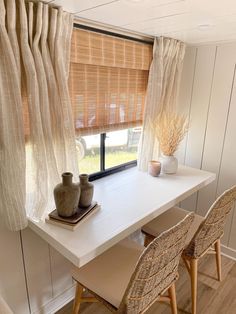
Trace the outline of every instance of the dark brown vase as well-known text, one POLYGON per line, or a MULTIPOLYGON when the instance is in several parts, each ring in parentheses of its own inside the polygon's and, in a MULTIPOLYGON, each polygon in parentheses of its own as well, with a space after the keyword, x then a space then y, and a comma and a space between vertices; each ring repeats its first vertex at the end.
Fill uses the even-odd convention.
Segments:
POLYGON ((87 207, 91 205, 93 197, 94 187, 92 183, 88 181, 89 178, 87 174, 81 174, 80 176, 79 174, 80 182, 80 188, 81 192, 79 202, 79 207, 87 207))
POLYGON ((72 183, 72 180, 73 174, 69 172, 66 172, 62 174, 62 183, 58 184, 54 189, 54 198, 58 215, 64 217, 69 217, 75 214, 77 210, 80 196, 80 188, 78 183, 72 183))

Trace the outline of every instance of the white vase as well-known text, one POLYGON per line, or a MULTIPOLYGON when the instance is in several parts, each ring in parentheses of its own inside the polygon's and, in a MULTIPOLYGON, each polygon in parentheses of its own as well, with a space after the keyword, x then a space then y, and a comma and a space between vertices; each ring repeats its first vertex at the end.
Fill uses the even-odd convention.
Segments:
POLYGON ((178 161, 176 157, 172 156, 162 155, 161 159, 160 157, 161 165, 161 169, 163 173, 169 174, 173 174, 177 172, 178 166, 178 161))

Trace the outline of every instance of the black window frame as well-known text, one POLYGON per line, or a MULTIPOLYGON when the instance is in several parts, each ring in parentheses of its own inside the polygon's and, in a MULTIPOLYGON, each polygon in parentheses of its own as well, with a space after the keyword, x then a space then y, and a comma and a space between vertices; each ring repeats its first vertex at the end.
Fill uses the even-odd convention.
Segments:
POLYGON ((137 166, 137 160, 134 160, 112 167, 106 169, 105 160, 106 148, 105 143, 106 137, 106 133, 100 133, 100 171, 93 173, 89 175, 89 180, 92 181, 96 180, 115 173, 137 166))

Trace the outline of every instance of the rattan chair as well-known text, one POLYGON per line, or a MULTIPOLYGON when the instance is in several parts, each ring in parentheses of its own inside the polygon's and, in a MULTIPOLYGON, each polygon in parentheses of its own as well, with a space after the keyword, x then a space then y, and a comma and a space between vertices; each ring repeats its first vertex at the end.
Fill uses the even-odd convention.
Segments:
POLYGON ((100 301, 112 312, 132 314, 138 314, 145 313, 148 308, 156 301, 167 301, 171 303, 172 314, 177 314, 177 309, 175 291, 175 282, 178 277, 178 268, 179 262, 184 246, 187 234, 195 214, 189 214, 180 222, 169 230, 163 233, 156 238, 145 248, 136 242, 129 239, 125 239, 81 268, 75 268, 72 275, 77 282, 77 286, 74 304, 73 313, 78 313, 81 302, 94 302, 96 299, 100 301), (84 296, 84 290, 86 290, 96 297, 94 298, 84 296), (167 292, 169 296, 162 296, 167 292))
MULTIPOLYGON (((218 280, 221 281, 221 259, 220 240, 223 235, 226 218, 233 206, 236 199, 236 185, 227 190, 213 203, 205 217, 202 217, 196 214, 195 215, 194 221, 186 239, 186 246, 183 252, 182 256, 190 276, 191 280, 192 304, 192 313, 196 314, 197 300, 197 280, 198 260, 207 253, 214 253, 216 256, 216 261, 218 280)), ((142 231, 145 235, 145 245, 148 245, 149 242, 165 229, 169 229, 174 223, 174 225, 181 219, 186 216, 189 212, 178 207, 174 207, 169 210, 158 217, 142 228, 142 231)))

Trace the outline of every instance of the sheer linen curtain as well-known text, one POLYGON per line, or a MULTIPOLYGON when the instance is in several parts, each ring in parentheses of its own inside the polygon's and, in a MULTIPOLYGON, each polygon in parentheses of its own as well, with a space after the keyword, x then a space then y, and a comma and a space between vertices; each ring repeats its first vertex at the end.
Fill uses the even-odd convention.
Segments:
POLYGON ((175 109, 176 105, 181 74, 185 50, 185 44, 177 40, 169 38, 159 37, 161 38, 155 38, 153 49, 153 58, 149 73, 147 92, 143 124, 143 129, 138 156, 138 168, 143 171, 147 171, 149 161, 158 158, 158 144, 155 138, 154 130, 152 126, 158 114, 164 110, 175 109))
POLYGON ((16 14, 14 6, 9 12, 7 9, 7 18, 4 1, 0 0, 0 106, 0 195, 0 213, 9 229, 14 230, 18 230, 27 226, 27 219, 25 209, 26 188, 25 185, 25 169, 26 171, 25 156, 23 113, 21 97, 20 66, 20 59, 18 43, 16 37, 15 25, 16 21, 15 16, 16 14))
POLYGON ((4 187, 2 205, 4 209, 2 214, 11 230, 20 230, 27 225, 26 213, 35 219, 40 219, 46 210, 53 210, 53 187, 61 181, 60 174, 65 171, 71 171, 74 175, 74 179, 78 181, 78 171, 74 125, 68 87, 70 45, 73 26, 73 15, 65 12, 60 8, 55 8, 41 2, 34 3, 21 0, 7 0, 7 7, 4 7, 4 1, 0 0, 1 6, 1 32, 5 31, 5 41, 9 42, 8 46, 1 39, 1 49, 5 55, 13 55, 12 68, 5 65, 6 70, 5 78, 1 73, 0 89, 9 91, 1 103, 1 137, 5 140, 1 153, 1 168, 4 172, 1 176, 1 183, 4 187), (7 181, 5 179, 8 168, 10 172, 7 181), (14 97, 15 105, 9 97, 14 97), (16 38, 13 45, 12 37, 16 38), (15 77, 14 83, 11 78, 15 77))

